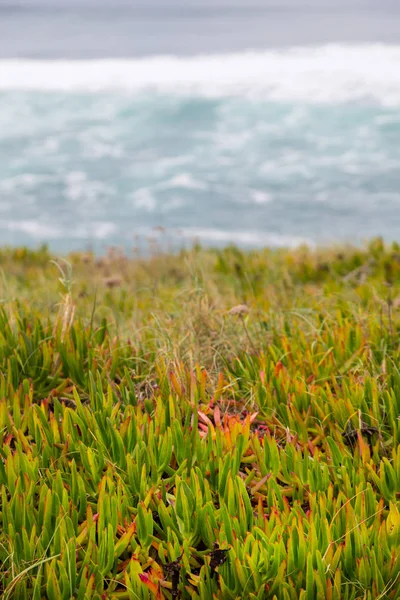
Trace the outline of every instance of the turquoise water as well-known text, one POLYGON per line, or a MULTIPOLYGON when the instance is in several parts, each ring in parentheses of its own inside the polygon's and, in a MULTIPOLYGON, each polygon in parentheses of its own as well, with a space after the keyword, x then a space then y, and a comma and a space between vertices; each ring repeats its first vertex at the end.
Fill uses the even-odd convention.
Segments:
MULTIPOLYGON (((154 54, 111 58, 88 55, 83 44, 80 57, 69 58, 67 50, 77 46, 63 39, 64 52, 32 57, 9 41, 8 46, 0 45, 0 232, 2 243, 33 245, 45 241, 58 251, 91 246, 98 250, 115 243, 130 248, 141 238, 158 236, 189 244, 194 238, 214 246, 232 241, 244 246, 312 244, 341 240, 358 242, 375 235, 398 240, 400 222, 400 45, 361 41, 246 50, 240 48, 222 52, 198 52, 197 41, 189 54, 176 56, 156 53, 161 42, 153 42, 154 54)), ((38 50, 42 38, 37 35, 30 44, 38 50)))

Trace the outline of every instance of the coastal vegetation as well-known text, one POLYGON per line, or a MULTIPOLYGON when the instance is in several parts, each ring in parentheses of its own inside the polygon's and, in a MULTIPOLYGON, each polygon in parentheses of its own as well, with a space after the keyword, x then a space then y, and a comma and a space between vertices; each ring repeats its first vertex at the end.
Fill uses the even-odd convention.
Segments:
POLYGON ((313 600, 400 599, 400 248, 375 239, 362 248, 342 247, 244 251, 232 246, 221 250, 194 248, 168 255, 153 247, 150 256, 128 256, 115 248, 100 257, 84 252, 57 259, 48 249, 2 249, 0 253, 0 590, 1 598, 65 600, 240 599, 313 600))

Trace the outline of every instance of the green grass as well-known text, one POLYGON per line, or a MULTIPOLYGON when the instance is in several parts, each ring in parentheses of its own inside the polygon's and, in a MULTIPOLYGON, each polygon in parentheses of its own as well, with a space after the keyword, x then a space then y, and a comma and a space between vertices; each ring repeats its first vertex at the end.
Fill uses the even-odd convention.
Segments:
POLYGON ((156 253, 149 259, 129 258, 114 250, 100 260, 90 254, 70 255, 67 262, 51 256, 48 250, 0 249, 0 597, 7 599, 220 599, 396 599, 400 597, 400 254, 398 246, 386 247, 378 238, 363 249, 339 248, 243 252, 233 247, 218 251, 194 248, 175 256, 156 253))

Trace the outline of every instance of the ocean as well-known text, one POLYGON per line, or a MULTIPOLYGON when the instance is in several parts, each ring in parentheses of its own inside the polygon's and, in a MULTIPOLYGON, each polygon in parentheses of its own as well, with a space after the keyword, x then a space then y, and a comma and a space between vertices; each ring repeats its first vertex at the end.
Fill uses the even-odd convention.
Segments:
POLYGON ((132 0, 0 0, 0 244, 35 246, 44 242, 57 252, 91 248, 99 252, 114 244, 129 250, 151 238, 175 247, 198 242, 216 247, 232 242, 244 247, 310 245, 343 242, 359 243, 379 234, 389 241, 400 238, 400 5, 394 1, 293 0, 254 2, 219 0, 132 0))

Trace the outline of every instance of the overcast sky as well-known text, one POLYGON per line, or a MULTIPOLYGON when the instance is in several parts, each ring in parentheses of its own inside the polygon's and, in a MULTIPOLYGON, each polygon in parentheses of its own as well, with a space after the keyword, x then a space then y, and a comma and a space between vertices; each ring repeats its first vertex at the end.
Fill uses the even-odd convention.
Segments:
POLYGON ((160 54, 176 54, 180 55, 228 52, 301 45, 315 45, 327 43, 400 43, 400 0, 0 0, 0 58, 98 58, 127 57, 160 54))
POLYGON ((176 8, 199 7, 209 6, 214 7, 231 7, 247 9, 253 7, 278 10, 286 8, 299 9, 311 8, 316 9, 335 9, 340 7, 361 10, 366 9, 383 10, 399 8, 400 0, 0 0, 0 6, 11 8, 18 6, 45 6, 49 7, 62 6, 73 6, 78 8, 84 6, 107 6, 148 7, 152 6, 165 8, 172 7, 176 8))

